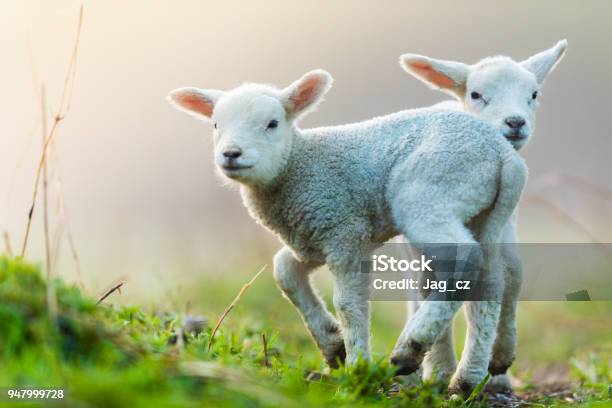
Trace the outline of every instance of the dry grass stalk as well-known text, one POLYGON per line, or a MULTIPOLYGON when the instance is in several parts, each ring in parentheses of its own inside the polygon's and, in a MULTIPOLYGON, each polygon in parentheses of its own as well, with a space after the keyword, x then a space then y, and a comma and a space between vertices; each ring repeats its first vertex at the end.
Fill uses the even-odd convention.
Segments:
MULTIPOLYGON (((54 319, 57 314, 57 301, 53 281, 53 277, 51 261, 51 253, 49 231, 48 196, 48 165, 46 159, 42 168, 43 200, 43 223, 44 233, 45 255, 46 268, 47 286, 47 305, 50 316, 54 319)), ((43 156, 47 156, 48 152, 47 138, 48 132, 46 113, 47 106, 46 97, 46 93, 44 85, 41 88, 41 107, 42 139, 42 148, 47 150, 42 153, 43 156)))
POLYGON ((86 290, 81 269, 79 257, 77 252, 70 225, 70 220, 64 204, 62 190, 61 175, 57 173, 55 185, 56 201, 56 213, 58 221, 56 226, 52 244, 52 264, 54 269, 59 258, 62 237, 65 232, 68 242, 71 256, 75 265, 77 277, 77 283, 81 289, 86 290))
POLYGON ((103 293, 98 299, 96 303, 96 305, 100 304, 103 301, 109 296, 117 290, 120 294, 121 292, 121 287, 127 282, 123 279, 120 279, 119 281, 113 284, 110 288, 103 292, 103 293))
POLYGON ((15 188, 17 175, 25 162, 27 154, 31 149, 33 142, 34 136, 39 130, 40 123, 37 121, 34 127, 27 133, 25 146, 22 151, 18 155, 15 167, 12 170, 9 180, 8 189, 7 187, 6 193, 3 198, 4 211, 8 211, 8 207, 10 203, 13 192, 15 188))
MULTIPOLYGON (((45 161, 42 170, 43 196, 43 222, 44 232, 45 254, 47 280, 50 281, 52 273, 51 262, 49 230, 48 197, 48 161, 45 161)), ((48 131, 46 109, 47 105, 46 98, 46 92, 43 84, 41 87, 41 112, 42 134, 42 147, 46 146, 46 140, 48 131)), ((49 152, 42 152, 46 156, 49 152)))
POLYGON ((559 218, 564 221, 566 225, 568 225, 574 229, 578 230, 586 236, 592 243, 597 244, 608 258, 612 260, 612 253, 609 247, 595 236, 592 232, 579 221, 570 214, 559 207, 541 195, 536 193, 533 193, 526 196, 525 200, 541 205, 549 209, 559 218))
POLYGON ((571 185, 581 191, 595 196, 605 201, 612 202, 612 190, 580 177, 574 175, 552 172, 546 174, 539 178, 532 184, 535 188, 536 191, 549 186, 555 187, 564 183, 571 185))
POLYGON ((77 274, 78 279, 78 283, 81 289, 86 289, 84 281, 80 264, 80 260, 78 255, 73 237, 72 231, 70 227, 70 223, 66 219, 66 232, 67 238, 69 245, 71 256, 74 262, 77 274))
POLYGON ((38 164, 30 208, 28 212, 28 217, 20 256, 24 257, 27 246, 32 219, 37 197, 42 171, 47 159, 46 154, 48 148, 55 138, 58 127, 60 123, 66 116, 69 112, 76 70, 76 65, 80 41, 83 16, 83 5, 80 9, 76 38, 69 65, 68 72, 65 79, 59 106, 57 114, 54 117, 54 121, 46 137, 38 164))
POLYGON ((177 349, 179 354, 183 352, 184 350, 185 344, 184 335, 184 331, 182 327, 180 327, 176 330, 177 340, 177 349))
POLYGON ((270 363, 268 355, 267 339, 265 333, 262 333, 263 350, 264 356, 264 364, 266 367, 270 367, 270 363))
POLYGON ((56 222, 55 227, 53 233, 53 237, 51 241, 51 250, 52 270, 57 272, 58 268, 57 266, 61 247, 61 236, 63 235, 65 227, 65 221, 62 217, 58 217, 58 221, 56 222))
POLYGON ((562 180, 569 183, 586 192, 589 192, 607 201, 612 201, 612 192, 611 190, 597 184, 585 179, 580 178, 576 176, 565 174, 561 175, 562 180))
POLYGON ((189 316, 191 308, 191 303, 192 303, 190 299, 188 299, 185 304, 184 309, 184 316, 189 316))
POLYGON ((247 289, 252 285, 262 272, 266 269, 267 265, 264 265, 254 276, 251 280, 244 285, 231 303, 224 311, 216 323, 210 337, 208 345, 208 352, 211 349, 214 337, 220 326, 225 318, 229 313, 236 305, 239 301, 247 289))
POLYGON ((3 232, 3 236, 4 240, 6 254, 10 257, 13 257, 13 253, 11 244, 10 237, 8 231, 4 230, 3 232))

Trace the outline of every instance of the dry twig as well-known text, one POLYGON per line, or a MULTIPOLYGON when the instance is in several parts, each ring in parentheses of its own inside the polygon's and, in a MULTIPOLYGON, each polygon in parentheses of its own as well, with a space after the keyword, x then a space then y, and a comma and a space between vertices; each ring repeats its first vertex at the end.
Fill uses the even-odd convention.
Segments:
MULTIPOLYGON (((70 249, 71 255, 75 264, 78 280, 81 289, 85 289, 85 283, 83 277, 78 254, 76 250, 75 242, 74 241, 72 231, 68 220, 66 220, 66 233, 70 249)), ((65 214, 65 208, 64 211, 65 214)))
POLYGON ((5 250, 7 254, 9 257, 13 257, 13 253, 9 234, 7 230, 3 231, 3 235, 5 246, 5 250))
POLYGON ((264 364, 266 367, 270 367, 270 363, 268 355, 267 339, 265 333, 262 333, 263 350, 264 356, 264 364))
POLYGON ((228 314, 236 305, 241 298, 244 293, 254 282, 265 269, 266 269, 267 265, 264 265, 254 276, 252 279, 243 286, 235 298, 231 303, 225 310, 218 320, 211 334, 208 345, 208 352, 211 349, 214 337, 220 326, 225 318, 228 314))
POLYGON ((58 270, 57 267, 60 252, 61 248, 61 236, 63 235, 65 226, 65 219, 58 215, 58 219, 55 226, 53 233, 53 237, 51 241, 51 248, 52 270, 54 271, 58 270))
POLYGON ((25 255, 32 219, 37 197, 42 171, 46 161, 46 152, 56 136, 56 132, 59 124, 66 116, 69 112, 76 70, 76 65, 81 34, 81 30, 83 18, 83 5, 80 10, 75 43, 69 65, 68 72, 64 81, 64 85, 57 114, 55 115, 53 124, 45 139, 38 165, 34 186, 30 208, 28 212, 28 217, 21 252, 22 257, 25 255))
MULTIPOLYGON (((49 230, 48 198, 48 161, 45 161, 42 170, 43 196, 43 221, 44 233, 45 253, 45 257, 47 273, 47 280, 50 281, 52 273, 51 268, 51 262, 49 230)), ((46 109, 47 105, 46 98, 46 92, 43 84, 41 87, 41 112, 42 134, 42 147, 46 147, 46 140, 48 131, 46 109)), ((43 153, 46 157, 48 151, 43 153)))
POLYGON ((121 288, 126 282, 125 280, 121 279, 104 292, 99 298, 96 303, 96 305, 100 304, 103 301, 109 296, 117 290, 120 294, 121 292, 121 288))

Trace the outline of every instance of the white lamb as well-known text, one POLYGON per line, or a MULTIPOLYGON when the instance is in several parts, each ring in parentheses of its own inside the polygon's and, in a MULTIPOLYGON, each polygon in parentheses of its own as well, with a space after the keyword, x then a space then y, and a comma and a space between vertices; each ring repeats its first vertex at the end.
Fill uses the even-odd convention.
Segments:
MULTIPOLYGON (((458 100, 442 102, 434 106, 438 108, 462 110, 473 114, 497 127, 518 151, 526 145, 534 129, 535 115, 540 88, 545 79, 563 57, 567 47, 567 40, 562 40, 552 47, 521 62, 516 62, 509 57, 499 56, 486 58, 473 65, 435 59, 415 54, 405 54, 400 57, 400 63, 405 70, 431 87, 453 95, 458 100)), ((504 245, 501 252, 505 278, 504 298, 489 370, 495 376, 490 384, 495 391, 511 392, 510 381, 505 373, 514 360, 516 339, 515 311, 522 280, 522 265, 514 245, 504 245)), ((449 376, 456 370, 456 359, 452 342, 452 325, 448 326, 426 357, 423 364, 423 377, 429 378, 435 375, 440 379, 449 376)), ((512 244, 517 242, 516 226, 517 212, 516 210, 502 232, 502 242, 512 244)), ((466 316, 470 324, 479 324, 470 317, 471 307, 466 307, 466 316)), ((419 306, 414 302, 411 306, 414 312, 419 306)), ((487 359, 486 351, 482 358, 487 359)))
MULTIPOLYGON (((370 358, 369 312, 367 274, 360 272, 360 263, 372 243, 382 243, 401 232, 413 243, 466 243, 481 247, 465 224, 482 213, 488 214, 482 226, 479 242, 496 242, 519 199, 526 179, 526 169, 522 160, 497 129, 473 116, 462 112, 425 109, 401 112, 359 123, 303 130, 295 125, 303 114, 314 109, 331 86, 332 78, 327 72, 317 70, 308 73, 285 89, 249 83, 228 92, 183 87, 170 93, 169 98, 180 109, 200 118, 214 121, 215 162, 220 173, 239 184, 244 203, 253 218, 278 236, 285 246, 274 256, 274 275, 280 289, 297 308, 326 361, 332 366, 346 354, 347 364, 354 364, 359 357, 370 358), (314 269, 326 263, 335 280, 333 301, 340 323, 330 313, 311 285, 309 276, 314 269)), ((419 365, 425 352, 447 325, 462 302, 428 302, 419 310, 424 324, 410 328, 403 340, 407 350, 392 357, 400 373, 419 365)), ((476 257, 479 265, 492 265, 493 254, 486 253, 485 246, 476 257)), ((459 376, 473 386, 483 379, 470 374, 469 369, 459 376)), ((487 337, 476 327, 471 335, 487 337)))

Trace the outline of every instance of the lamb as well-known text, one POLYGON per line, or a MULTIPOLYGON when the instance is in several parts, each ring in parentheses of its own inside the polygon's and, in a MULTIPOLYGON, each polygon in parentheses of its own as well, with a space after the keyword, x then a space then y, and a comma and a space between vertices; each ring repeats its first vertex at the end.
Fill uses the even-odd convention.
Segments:
MULTIPOLYGON (((367 256, 372 243, 379 245, 401 232, 413 243, 466 243, 478 249, 474 258, 478 264, 492 266, 495 254, 489 254, 479 242, 496 242, 520 197, 526 178, 526 166, 507 140, 491 125, 463 112, 422 109, 400 112, 358 123, 301 130, 296 124, 302 116, 316 108, 331 86, 332 77, 324 71, 315 69, 284 89, 259 84, 246 84, 227 92, 188 87, 172 91, 168 98, 177 108, 197 117, 214 123, 214 153, 216 168, 225 177, 238 185, 245 206, 256 221, 277 235, 284 245, 274 256, 274 276, 278 286, 299 312, 327 363, 333 367, 345 357, 348 365, 370 357, 369 312, 367 274, 360 272, 360 261, 367 256), (321 265, 327 265, 334 278, 333 303, 340 322, 329 312, 311 285, 309 275, 321 265), (478 241, 466 226, 467 221, 487 212, 478 241)), ((402 341, 406 347, 392 358, 400 373, 419 365, 424 354, 451 319, 461 302, 428 302, 420 310, 427 325, 415 326, 402 341)), ((465 377, 473 387, 481 380, 465 372, 465 377)))
MULTIPOLYGON (((500 56, 486 58, 471 66, 462 63, 435 59, 415 54, 405 54, 400 57, 400 63, 406 71, 431 87, 452 95, 457 100, 441 102, 435 108, 460 110, 471 113, 499 128, 517 151, 527 144, 534 129, 535 115, 540 88, 547 76, 561 60, 567 48, 567 40, 561 40, 556 45, 521 62, 517 62, 507 57, 500 56)), ((505 278, 504 297, 489 369, 494 376, 488 387, 495 392, 511 392, 512 388, 506 372, 514 360, 516 339, 515 312, 522 279, 521 261, 513 244, 517 241, 516 225, 517 215, 516 210, 503 230, 501 242, 508 244, 502 247, 501 255, 505 278)), ((428 378, 434 377, 444 378, 456 371, 456 359, 452 342, 452 326, 450 324, 434 345, 423 362, 423 377, 428 378)), ((466 318, 471 322, 471 307, 466 307, 466 318)), ((415 301, 411 306, 413 313, 419 308, 415 301)))

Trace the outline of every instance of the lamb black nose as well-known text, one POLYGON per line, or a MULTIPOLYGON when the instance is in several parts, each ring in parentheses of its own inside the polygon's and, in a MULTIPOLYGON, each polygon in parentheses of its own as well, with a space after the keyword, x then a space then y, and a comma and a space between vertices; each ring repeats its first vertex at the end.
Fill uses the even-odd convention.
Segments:
POLYGON ((519 117, 509 117, 505 119, 505 124, 509 126, 512 129, 517 130, 524 126, 526 122, 523 118, 519 117))
POLYGON ((242 155, 242 151, 239 149, 228 149, 223 152, 223 156, 227 157, 225 158, 234 159, 239 157, 242 155))

